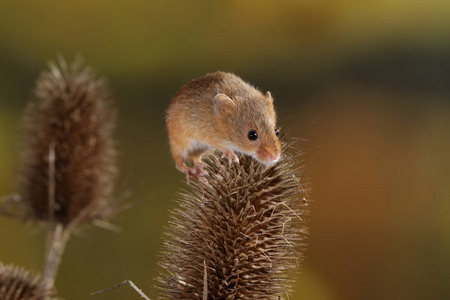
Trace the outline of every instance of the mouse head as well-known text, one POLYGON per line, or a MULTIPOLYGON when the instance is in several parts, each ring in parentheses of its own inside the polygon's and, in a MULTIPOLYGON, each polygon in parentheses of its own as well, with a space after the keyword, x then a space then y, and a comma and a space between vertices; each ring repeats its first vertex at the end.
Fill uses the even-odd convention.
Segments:
POLYGON ((224 94, 217 94, 213 101, 213 107, 216 120, 216 127, 220 129, 220 135, 226 141, 223 146, 231 150, 249 155, 266 165, 270 165, 278 161, 281 155, 281 145, 278 136, 280 131, 276 126, 276 116, 273 103, 273 99, 269 91, 264 95, 259 92, 243 96, 228 96, 224 94))

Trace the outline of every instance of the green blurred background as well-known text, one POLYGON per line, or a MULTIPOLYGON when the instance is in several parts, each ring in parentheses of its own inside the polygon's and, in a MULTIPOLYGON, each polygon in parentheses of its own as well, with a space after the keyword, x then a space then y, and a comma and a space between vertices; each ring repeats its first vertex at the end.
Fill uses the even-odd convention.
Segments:
MULTIPOLYGON (((114 220, 124 231, 118 234, 96 228, 88 228, 69 242, 56 283, 60 296, 69 299, 87 299, 89 293, 131 279, 147 293, 153 283, 162 230, 168 221, 168 209, 175 206, 176 192, 183 188, 182 177, 171 161, 163 120, 165 108, 178 88, 189 80, 215 70, 233 71, 264 91, 270 90, 274 96, 282 130, 300 139, 298 146, 304 151, 303 162, 311 172, 312 184, 309 246, 291 299, 450 299, 450 85, 450 5, 449 1, 345 1, 115 1, 37 1, 1 0, 0 13, 0 196, 17 191, 18 148, 21 131, 21 115, 37 75, 59 53, 70 59, 79 53, 102 75, 108 77, 121 115, 116 135, 120 155, 121 175, 117 190, 118 198, 128 198, 137 205, 114 220)), ((44 252, 44 236, 34 226, 0 218, 0 260, 40 271, 44 252)), ((91 299, 139 299, 138 295, 129 288, 122 288, 91 299)))

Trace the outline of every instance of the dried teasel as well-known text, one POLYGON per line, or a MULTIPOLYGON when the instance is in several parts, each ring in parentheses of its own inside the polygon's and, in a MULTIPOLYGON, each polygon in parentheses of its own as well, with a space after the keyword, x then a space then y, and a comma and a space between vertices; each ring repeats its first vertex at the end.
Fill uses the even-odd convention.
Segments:
POLYGON ((12 265, 5 265, 0 262, 0 300, 55 300, 53 289, 46 285, 45 283, 39 275, 35 275, 18 266, 12 265))
POLYGON ((305 199, 308 189, 308 183, 295 175, 298 171, 292 158, 284 153, 284 158, 274 166, 266 167, 247 156, 240 157, 240 163, 229 166, 227 161, 216 155, 207 156, 204 160, 208 174, 208 183, 197 182, 188 192, 181 194, 178 207, 172 211, 170 225, 165 231, 162 256, 159 264, 161 269, 158 279, 160 296, 164 299, 279 299, 290 293, 292 281, 290 275, 297 269, 305 246, 304 242, 307 232, 302 219, 306 212, 306 203, 305 199))
POLYGON ((42 222, 47 225, 48 232, 47 247, 43 276, 46 283, 49 287, 53 286, 66 244, 72 232, 80 225, 91 223, 99 224, 116 212, 117 205, 112 196, 114 180, 116 176, 116 153, 112 139, 115 117, 115 112, 111 107, 110 94, 104 79, 99 79, 89 67, 84 66, 81 58, 77 58, 72 64, 68 65, 61 57, 57 64, 49 63, 49 70, 42 72, 37 80, 33 99, 29 102, 24 115, 24 120, 26 132, 21 174, 22 189, 19 197, 9 198, 17 200, 10 206, 4 206, 0 210, 1 214, 42 222))
POLYGON ((111 196, 113 189, 113 182, 117 171, 115 162, 116 154, 111 136, 114 125, 115 111, 111 108, 110 94, 104 79, 98 79, 90 68, 83 65, 82 58, 77 58, 70 66, 60 57, 58 64, 50 63, 49 70, 42 72, 37 80, 33 99, 29 102, 24 115, 24 121, 27 134, 25 140, 25 149, 23 157, 22 180, 22 191, 21 196, 27 210, 27 215, 30 219, 57 223, 65 225, 82 224, 105 218, 112 212, 113 205, 111 196))

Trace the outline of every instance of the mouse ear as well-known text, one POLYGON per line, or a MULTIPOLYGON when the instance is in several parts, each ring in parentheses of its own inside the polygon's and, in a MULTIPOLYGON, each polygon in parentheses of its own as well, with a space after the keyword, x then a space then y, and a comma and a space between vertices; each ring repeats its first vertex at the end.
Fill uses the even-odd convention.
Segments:
POLYGON ((273 98, 270 92, 271 91, 267 91, 265 95, 265 98, 271 101, 272 103, 273 99, 273 98))
POLYGON ((223 111, 224 111, 228 108, 235 106, 235 103, 231 98, 224 94, 220 93, 216 95, 213 100, 213 108, 215 113, 218 114, 223 111))

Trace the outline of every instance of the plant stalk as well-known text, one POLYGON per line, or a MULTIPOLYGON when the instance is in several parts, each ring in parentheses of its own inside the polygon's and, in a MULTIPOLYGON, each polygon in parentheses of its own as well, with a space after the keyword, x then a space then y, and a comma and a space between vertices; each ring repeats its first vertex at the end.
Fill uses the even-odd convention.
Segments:
POLYGON ((48 233, 47 241, 45 261, 43 277, 46 283, 49 288, 53 288, 56 277, 64 250, 70 236, 69 230, 65 229, 62 223, 57 223, 52 230, 48 233))

